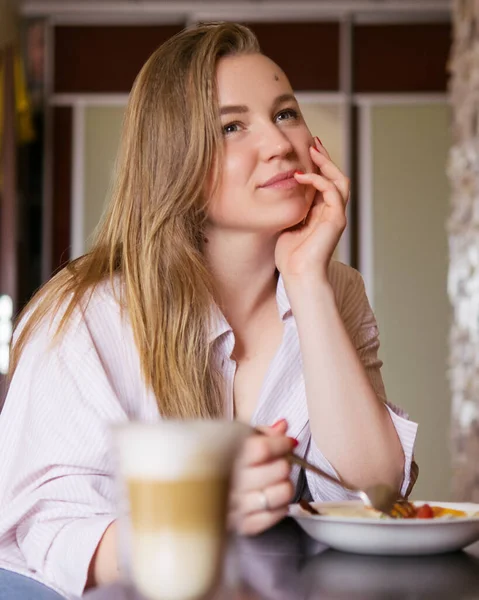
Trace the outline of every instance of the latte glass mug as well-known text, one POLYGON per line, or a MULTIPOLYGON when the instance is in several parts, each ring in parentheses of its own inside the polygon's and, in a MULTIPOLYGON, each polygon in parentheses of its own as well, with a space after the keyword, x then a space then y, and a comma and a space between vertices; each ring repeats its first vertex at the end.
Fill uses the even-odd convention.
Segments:
POLYGON ((154 424, 130 423, 114 427, 114 444, 117 456, 120 491, 120 564, 125 563, 128 577, 140 593, 149 600, 199 600, 208 596, 220 579, 226 547, 226 525, 229 493, 234 461, 251 429, 242 423, 222 420, 164 420, 154 424))

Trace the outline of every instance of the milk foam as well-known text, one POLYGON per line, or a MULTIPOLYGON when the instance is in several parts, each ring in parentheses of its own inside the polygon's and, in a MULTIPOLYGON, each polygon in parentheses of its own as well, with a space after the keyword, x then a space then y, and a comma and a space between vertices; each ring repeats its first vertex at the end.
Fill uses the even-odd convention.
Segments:
POLYGON ((231 468, 232 458, 242 440, 250 434, 251 428, 239 422, 219 421, 162 421, 157 424, 130 424, 116 429, 116 443, 119 453, 121 469, 125 477, 135 477, 157 479, 200 478, 227 475, 231 468))

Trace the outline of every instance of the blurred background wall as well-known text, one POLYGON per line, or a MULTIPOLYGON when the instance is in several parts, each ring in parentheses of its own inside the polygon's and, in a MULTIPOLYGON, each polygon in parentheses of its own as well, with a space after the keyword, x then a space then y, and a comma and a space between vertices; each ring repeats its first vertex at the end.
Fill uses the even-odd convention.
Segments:
MULTIPOLYGON (((405 408, 420 425, 416 454, 421 473, 414 496, 447 500, 452 496, 450 445, 450 394, 447 380, 450 313, 447 291, 448 252, 445 227, 450 193, 445 172, 447 155, 451 142, 447 63, 451 45, 451 7, 448 0, 302 0, 293 4, 283 0, 202 2, 198 1, 54 1, 29 0, 19 5, 24 43, 25 66, 31 95, 37 108, 37 140, 41 140, 40 170, 35 176, 42 209, 29 233, 40 237, 31 254, 44 280, 68 260, 86 251, 107 198, 123 112, 134 78, 152 50, 188 23, 204 20, 237 20, 252 26, 264 49, 288 74, 313 134, 318 135, 332 155, 354 181, 348 228, 336 256, 362 271, 380 326, 386 388, 390 400, 405 408), (37 65, 40 46, 42 59, 37 65)), ((23 291, 18 298, 16 311, 37 286, 37 280, 17 263, 23 291)))

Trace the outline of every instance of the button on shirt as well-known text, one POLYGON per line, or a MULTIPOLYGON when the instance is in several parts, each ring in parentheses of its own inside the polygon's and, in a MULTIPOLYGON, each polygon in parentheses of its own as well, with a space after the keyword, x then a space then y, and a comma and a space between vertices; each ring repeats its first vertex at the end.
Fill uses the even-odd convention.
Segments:
MULTIPOLYGON (((160 418, 154 394, 144 383, 131 327, 126 316, 121 311, 110 284, 105 282, 97 287, 84 311, 76 310, 58 342, 51 343, 61 312, 51 321, 41 324, 25 348, 11 383, 0 421, 0 566, 32 576, 67 594, 80 596, 86 583, 88 568, 96 547, 109 524, 117 518, 117 503, 110 433, 110 424, 135 420, 154 422, 160 418)), ((277 286, 277 305, 284 327, 282 342, 267 371, 251 425, 270 425, 283 417, 289 422, 288 434, 299 441, 296 452, 337 477, 335 470, 311 438, 298 332, 281 276, 277 286)), ((355 346, 374 389, 389 411, 404 451, 405 465, 402 493, 406 493, 411 477, 411 465, 417 427, 399 408, 387 403, 380 370, 382 364, 377 355, 379 344, 377 325, 366 296, 362 279, 358 272, 338 262, 331 262, 330 279, 344 324, 355 346)), ((234 345, 234 333, 219 311, 210 335, 225 381, 225 416, 232 419, 234 414, 233 391, 235 364, 231 357, 234 345)), ((304 478, 296 467, 291 474, 299 495, 306 495, 318 501, 352 499, 353 494, 308 472, 304 478)))

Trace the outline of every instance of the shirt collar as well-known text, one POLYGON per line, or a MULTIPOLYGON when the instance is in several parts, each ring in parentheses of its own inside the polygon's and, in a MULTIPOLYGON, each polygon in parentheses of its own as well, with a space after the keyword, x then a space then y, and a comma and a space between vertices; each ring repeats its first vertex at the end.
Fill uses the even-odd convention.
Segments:
POLYGON ((217 304, 214 304, 212 310, 211 318, 210 323, 210 329, 208 339, 208 343, 210 344, 217 339, 222 335, 227 332, 232 331, 231 327, 220 309, 217 304))
MULTIPOLYGON (((208 341, 210 344, 224 334, 232 330, 232 329, 219 307, 215 304, 212 310, 211 323, 208 341)), ((276 299, 278 310, 280 317, 283 321, 287 319, 292 314, 289 300, 287 296, 282 276, 279 274, 276 291, 276 299)))
POLYGON ((281 275, 279 275, 276 292, 276 299, 279 313, 280 317, 283 321, 287 318, 292 315, 291 307, 285 288, 283 279, 281 275))

